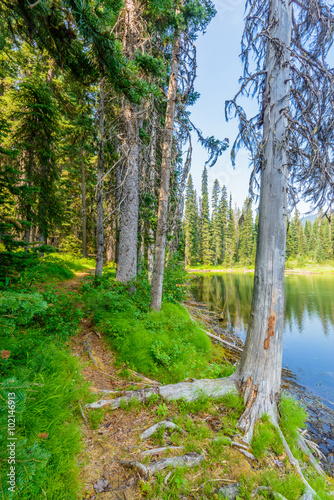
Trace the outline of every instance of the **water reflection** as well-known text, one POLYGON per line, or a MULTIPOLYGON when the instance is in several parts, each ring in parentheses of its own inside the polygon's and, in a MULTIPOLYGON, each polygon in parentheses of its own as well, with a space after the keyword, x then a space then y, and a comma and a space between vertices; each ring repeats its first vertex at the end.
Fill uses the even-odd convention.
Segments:
MULTIPOLYGON (((334 402, 334 275, 287 275, 285 283, 285 326, 283 363, 297 373, 300 382, 321 396, 334 402)), ((208 274, 199 275, 192 283, 191 291, 196 299, 222 312, 222 327, 232 329, 244 339, 246 334, 251 307, 253 284, 253 274, 222 273, 218 275, 208 274)))

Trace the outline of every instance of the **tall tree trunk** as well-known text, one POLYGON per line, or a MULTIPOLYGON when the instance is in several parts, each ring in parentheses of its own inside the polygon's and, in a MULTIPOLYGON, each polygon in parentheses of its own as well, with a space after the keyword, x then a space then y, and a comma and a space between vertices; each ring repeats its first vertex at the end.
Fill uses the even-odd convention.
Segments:
POLYGON ((152 277, 151 298, 150 307, 156 310, 161 310, 163 278, 164 272, 168 209, 168 201, 170 178, 171 168, 172 146, 173 133, 177 93, 177 85, 179 66, 180 38, 178 36, 175 40, 172 53, 171 72, 169 80, 168 98, 167 102, 165 126, 162 148, 161 181, 159 200, 157 230, 155 248, 155 258, 152 277))
MULTIPOLYGON (((136 276, 137 272, 138 217, 139 211, 139 133, 137 111, 137 107, 124 99, 122 109, 122 117, 123 133, 125 145, 125 167, 122 189, 122 202, 120 208, 119 238, 118 257, 116 279, 121 282, 128 282, 136 276)), ((125 7, 125 30, 123 42, 126 57, 131 58, 136 51, 138 34, 137 32, 138 26, 136 3, 132 0, 127 0, 125 7)))
POLYGON ((123 108, 124 132, 126 135, 126 145, 127 147, 125 177, 123 181, 122 192, 122 200, 120 208, 119 233, 118 256, 116 279, 121 282, 128 282, 136 276, 137 272, 137 255, 138 233, 139 195, 139 190, 138 161, 139 151, 138 144, 139 140, 137 118, 137 111, 135 106, 125 101, 123 108))
POLYGON ((101 80, 100 87, 100 97, 98 114, 99 122, 99 131, 98 129, 99 139, 98 164, 97 191, 97 207, 96 230, 96 242, 97 246, 95 275, 102 275, 104 248, 104 238, 103 215, 103 185, 104 163, 104 104, 105 96, 104 79, 101 80))
MULTIPOLYGON (((155 188, 155 179, 156 157, 157 128, 157 112, 155 107, 153 111, 152 122, 152 126, 150 147, 149 168, 149 189, 154 196, 155 188)), ((148 279, 151 280, 152 278, 154 258, 154 231, 150 226, 148 229, 148 236, 149 240, 148 244, 147 261, 147 265, 148 279)))
POLYGON ((263 414, 268 413, 275 421, 280 388, 283 340, 284 296, 284 282, 287 212, 287 190, 288 168, 287 139, 287 113, 289 109, 290 73, 291 7, 288 0, 271 0, 269 14, 270 37, 267 42, 265 95, 267 103, 265 107, 263 128, 264 148, 264 155, 261 176, 258 245, 256 257, 254 286, 252 306, 246 341, 241 360, 235 376, 245 396, 246 410, 240 420, 239 425, 245 432, 245 440, 250 439, 255 421, 263 414))
MULTIPOLYGON (((82 159, 81 167, 82 179, 82 254, 84 258, 87 257, 87 219, 86 196, 86 185, 85 166, 84 159, 82 159)), ((83 151, 82 154, 83 156, 83 151)))

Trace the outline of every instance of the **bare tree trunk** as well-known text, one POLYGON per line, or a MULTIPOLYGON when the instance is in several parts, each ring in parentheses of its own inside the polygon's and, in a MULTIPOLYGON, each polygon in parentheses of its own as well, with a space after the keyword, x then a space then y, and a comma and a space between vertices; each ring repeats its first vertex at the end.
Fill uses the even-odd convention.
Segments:
POLYGON ((155 248, 155 258, 152 278, 151 297, 150 307, 156 310, 161 310, 163 278, 164 272, 168 209, 168 199, 171 168, 172 144, 177 92, 177 85, 179 65, 180 39, 178 36, 174 43, 172 55, 171 72, 169 80, 169 84, 164 136, 162 147, 161 185, 160 187, 158 217, 157 230, 155 248))
MULTIPOLYGON (((150 146, 149 169, 149 188, 153 194, 155 190, 155 179, 156 157, 157 128, 157 113, 155 107, 153 111, 152 122, 151 141, 150 146)), ((150 226, 148 229, 148 236, 149 240, 148 244, 147 261, 147 265, 148 279, 151 280, 152 278, 154 258, 154 231, 150 226)))
POLYGON ((245 396, 246 410, 240 420, 239 425, 245 432, 245 439, 249 440, 252 434, 254 423, 262 414, 267 413, 276 421, 277 404, 280 391, 283 339, 285 250, 286 244, 288 157, 287 152, 287 113, 289 108, 290 74, 291 8, 288 0, 271 0, 269 14, 270 37, 267 43, 265 92, 267 103, 265 107, 263 128, 264 148, 264 156, 261 175, 261 188, 259 212, 259 228, 252 307, 246 341, 241 360, 235 376, 245 396))
MULTIPOLYGON (((125 138, 125 169, 122 190, 122 201, 120 209, 119 243, 116 279, 121 282, 128 282, 136 276, 137 272, 138 216, 139 210, 139 133, 137 111, 137 107, 124 99, 122 109, 123 134, 125 138)), ((123 42, 126 57, 132 57, 137 47, 137 14, 136 5, 133 0, 127 0, 125 7, 125 30, 123 42)))
POLYGON ((127 139, 126 143, 127 149, 126 168, 125 177, 122 188, 122 200, 120 208, 119 235, 118 260, 117 267, 116 279, 121 282, 127 282, 136 276, 137 272, 137 254, 138 232, 139 194, 138 161, 139 152, 138 143, 139 139, 138 132, 138 127, 135 106, 125 101, 123 108, 124 130, 127 139))
POLYGON ((81 166, 82 178, 82 253, 83 257, 87 257, 87 219, 86 198, 86 185, 85 168, 85 164, 83 158, 82 160, 81 166))
POLYGON ((99 122, 99 141, 98 162, 97 193, 97 207, 96 230, 97 246, 95 275, 102 275, 103 265, 104 243, 103 211, 103 185, 104 163, 104 105, 105 95, 104 80, 102 79, 100 86, 100 98, 98 114, 99 122))

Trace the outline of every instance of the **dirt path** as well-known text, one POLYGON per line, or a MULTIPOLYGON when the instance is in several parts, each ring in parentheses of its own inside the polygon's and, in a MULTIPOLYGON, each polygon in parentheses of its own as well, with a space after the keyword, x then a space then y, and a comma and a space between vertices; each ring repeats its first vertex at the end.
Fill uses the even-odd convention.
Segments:
MULTIPOLYGON (((121 410, 82 410, 90 424, 83 424, 84 451, 79 458, 82 470, 81 478, 85 486, 85 493, 81 500, 130 500, 142 497, 138 491, 139 474, 120 465, 120 460, 142 460, 140 452, 150 446, 149 439, 144 445, 138 446, 138 437, 141 432, 155 423, 155 415, 144 407, 140 406, 129 411, 121 410)), ((126 367, 116 365, 116 354, 111 350, 102 334, 98 331, 92 322, 91 318, 87 317, 81 321, 79 334, 71 340, 69 345, 73 355, 79 357, 83 366, 82 374, 84 378, 90 385, 91 391, 102 397, 109 397, 104 391, 113 391, 140 388, 144 386, 141 378, 134 375, 127 379, 123 380, 119 373, 126 367)), ((66 290, 78 290, 82 280, 90 272, 83 272, 63 284, 62 288, 66 290)))

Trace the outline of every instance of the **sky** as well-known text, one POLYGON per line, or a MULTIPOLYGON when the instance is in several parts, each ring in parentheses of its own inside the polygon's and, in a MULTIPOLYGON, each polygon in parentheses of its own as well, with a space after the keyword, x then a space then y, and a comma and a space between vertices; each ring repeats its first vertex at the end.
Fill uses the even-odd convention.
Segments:
MULTIPOLYGON (((215 0, 217 14, 210 24, 205 34, 199 36, 196 42, 198 67, 195 88, 202 96, 191 109, 191 117, 193 122, 203 133, 205 137, 213 135, 219 139, 229 138, 231 146, 237 134, 238 128, 237 118, 226 122, 224 109, 225 101, 233 98, 239 88, 238 80, 242 74, 242 67, 239 55, 241 51, 241 40, 244 24, 243 20, 245 0, 215 0)), ((236 166, 233 170, 230 158, 230 148, 221 155, 214 167, 210 168, 208 172, 209 190, 210 194, 214 180, 218 179, 221 186, 225 184, 228 191, 232 193, 233 205, 236 203, 240 209, 248 193, 250 170, 247 150, 240 150, 236 159, 236 166)), ((201 188, 201 177, 207 154, 197 142, 193 135, 193 155, 191 171, 196 191, 200 194, 201 188)), ((256 100, 247 99, 245 106, 248 117, 256 113, 258 108, 256 100)), ((302 202, 297 206, 301 214, 308 212, 310 208, 306 203, 302 202)))
MULTIPOLYGON (((191 109, 191 119, 203 133, 204 137, 213 135, 219 139, 229 138, 231 146, 237 134, 237 119, 226 123, 224 108, 226 100, 233 98, 238 88, 238 80, 242 73, 242 68, 239 56, 240 52, 240 44, 243 27, 244 0, 217 0, 215 3, 217 14, 209 26, 205 35, 199 35, 196 43, 198 68, 195 88, 202 96, 191 109)), ((210 193, 214 180, 218 179, 221 186, 225 184, 228 191, 232 192, 232 199, 240 208, 247 197, 250 171, 247 151, 240 151, 237 157, 235 170, 232 166, 229 147, 221 156, 214 167, 210 168, 208 172, 209 189, 210 193)), ((207 154, 194 137, 193 154, 191 172, 196 190, 200 194, 201 186, 201 177, 207 154)), ((250 103, 251 107, 256 110, 256 103, 250 103)))

